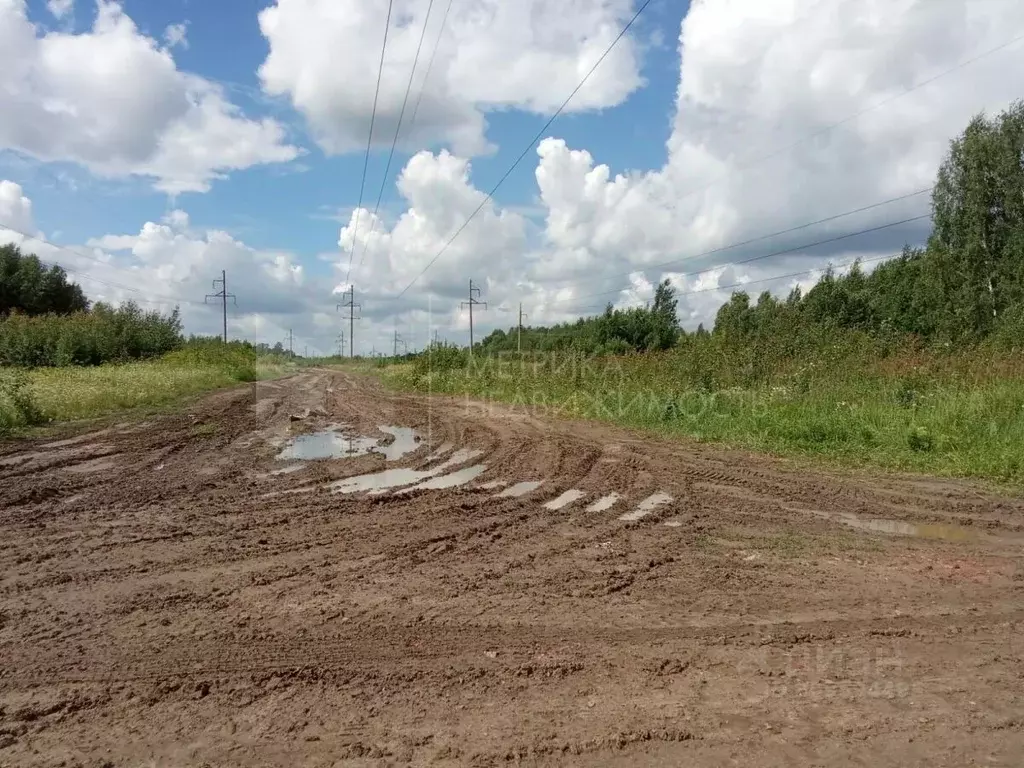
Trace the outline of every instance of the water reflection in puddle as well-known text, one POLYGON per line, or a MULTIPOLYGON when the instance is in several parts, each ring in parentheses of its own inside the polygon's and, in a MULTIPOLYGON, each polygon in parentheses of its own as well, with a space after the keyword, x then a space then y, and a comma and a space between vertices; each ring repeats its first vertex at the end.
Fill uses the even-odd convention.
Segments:
POLYGON ((407 489, 403 489, 400 493, 404 493, 419 490, 435 490, 456 487, 465 484, 477 477, 485 471, 487 465, 479 464, 458 470, 448 474, 433 478, 407 489))
POLYGON ((939 524, 913 523, 889 519, 871 518, 861 518, 851 514, 838 515, 835 519, 844 524, 860 530, 915 537, 956 541, 966 541, 976 539, 977 535, 974 531, 958 526, 939 524))
POLYGON ((544 504, 544 508, 552 511, 560 509, 587 495, 583 491, 576 489, 571 489, 566 491, 556 498, 544 504))
POLYGON ((496 498, 503 498, 520 497, 540 487, 544 481, 526 481, 517 483, 509 487, 496 495, 496 498))
POLYGON ((382 444, 384 439, 351 434, 345 431, 345 425, 336 425, 323 431, 297 436, 275 458, 282 460, 300 460, 304 461, 325 459, 350 458, 376 453, 383 455, 387 461, 395 461, 420 448, 421 439, 414 429, 385 425, 378 427, 379 431, 394 438, 387 445, 382 444))
POLYGON ((658 507, 670 502, 674 499, 667 494, 662 492, 657 492, 646 498, 633 510, 620 516, 619 520, 627 522, 635 522, 649 515, 658 507))
MULTIPOLYGON (((467 462, 482 454, 481 450, 461 449, 454 453, 444 462, 431 469, 419 470, 405 468, 390 470, 343 479, 332 483, 330 487, 335 493, 353 493, 361 491, 368 491, 373 495, 379 494, 391 489, 424 481, 438 476, 450 469, 467 462)), ((462 481, 466 482, 479 474, 478 472, 462 481)), ((456 482, 452 485, 457 485, 462 483, 456 482)))

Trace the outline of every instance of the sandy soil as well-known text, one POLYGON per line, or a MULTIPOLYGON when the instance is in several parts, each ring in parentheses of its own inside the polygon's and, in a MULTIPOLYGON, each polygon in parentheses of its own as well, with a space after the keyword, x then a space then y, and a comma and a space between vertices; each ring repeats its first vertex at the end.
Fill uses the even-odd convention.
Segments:
POLYGON ((47 439, 0 443, 0 763, 4 766, 382 766, 386 765, 749 766, 1020 766, 1024 760, 1024 503, 965 483, 918 478, 807 473, 782 462, 465 401, 389 394, 369 380, 327 370, 211 395, 182 413, 47 439), (274 458, 290 437, 340 422, 362 435, 389 440, 379 426, 415 427, 424 438, 415 451, 393 462, 375 453, 296 466, 274 458), (331 483, 396 467, 418 469, 430 481, 482 464, 466 485, 377 494, 336 492, 331 483), (544 481, 523 496, 499 496, 509 485, 544 481), (460 463, 459 448, 482 452, 460 463))

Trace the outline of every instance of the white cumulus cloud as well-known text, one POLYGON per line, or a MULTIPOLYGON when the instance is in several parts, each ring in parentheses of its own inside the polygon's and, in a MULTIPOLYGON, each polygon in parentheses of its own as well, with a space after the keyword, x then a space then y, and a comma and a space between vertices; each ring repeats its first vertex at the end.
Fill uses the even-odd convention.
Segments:
POLYGON ((0 115, 0 146, 46 161, 63 160, 77 163, 104 177, 152 176, 156 188, 171 193, 208 190, 212 181, 231 170, 293 160, 300 151, 288 143, 283 126, 271 119, 251 120, 225 98, 218 85, 178 70, 170 52, 140 32, 118 3, 97 0, 97 18, 89 33, 42 32, 27 20, 25 0, 0 0, 0 115))
MULTIPOLYGON (((633 0, 574 0, 556 3, 549 0, 460 0, 454 3, 438 44, 446 2, 435 0, 413 89, 415 99, 422 89, 422 102, 408 105, 406 120, 417 114, 413 130, 402 129, 406 146, 444 143, 465 156, 487 150, 485 113, 489 110, 514 107, 542 113, 552 112, 569 94, 622 29, 632 12, 633 0), (427 63, 433 55, 433 65, 426 80, 427 63)), ((365 147, 370 123, 388 0, 278 0, 259 14, 260 27, 271 49, 259 72, 267 93, 287 96, 306 118, 321 146, 328 152, 341 153, 365 147)), ((374 143, 383 144, 392 141, 430 0, 395 0, 374 126, 374 143)), ((637 46, 629 36, 621 41, 569 106, 569 111, 618 105, 641 84, 637 46)))
MULTIPOLYGON (((681 291, 680 316, 689 328, 710 320, 736 284, 745 284, 754 296, 766 289, 781 293, 814 280, 824 266, 897 253, 905 241, 921 242, 930 226, 926 220, 820 245, 812 243, 928 213, 927 193, 837 220, 729 250, 702 253, 929 188, 950 141, 977 112, 1005 109, 1024 89, 1023 43, 1013 41, 1024 33, 1024 4, 999 0, 694 0, 681 26, 679 90, 664 166, 653 171, 614 174, 587 150, 550 137, 539 144, 536 178, 543 225, 535 232, 530 221, 489 202, 480 221, 469 226, 399 304, 380 304, 407 321, 432 304, 437 322, 464 328, 464 317, 452 306, 469 276, 485 286, 492 309, 478 318, 478 327, 509 327, 520 300, 533 322, 560 320, 599 310, 603 304, 632 305, 652 297, 654 284, 668 276, 681 291), (770 279, 803 271, 808 274, 770 279)), ((481 198, 456 156, 426 154, 415 157, 403 174, 403 194, 410 207, 392 224, 378 222, 375 240, 390 257, 370 259, 354 279, 359 286, 405 286, 443 246, 481 198)), ((343 252, 353 238, 351 222, 342 232, 343 252)), ((359 231, 369 230, 369 214, 364 212, 359 231)))

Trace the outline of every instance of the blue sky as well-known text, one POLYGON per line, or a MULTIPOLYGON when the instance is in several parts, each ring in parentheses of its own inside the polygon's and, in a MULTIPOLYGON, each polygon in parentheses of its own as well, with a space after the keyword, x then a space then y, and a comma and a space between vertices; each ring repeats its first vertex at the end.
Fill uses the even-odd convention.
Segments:
MULTIPOLYGON (((231 319, 231 335, 273 341, 290 328, 321 351, 330 348, 339 325, 335 305, 350 260, 364 306, 358 347, 382 347, 396 326, 423 342, 434 327, 451 339, 466 340, 469 320, 457 306, 468 276, 482 285, 491 309, 476 321, 481 332, 509 324, 520 301, 534 323, 572 321, 597 292, 622 307, 644 302, 662 277, 681 291, 680 318, 686 328, 710 322, 737 282, 782 293, 812 284, 827 265, 883 257, 928 236, 927 221, 811 248, 804 244, 928 212, 928 196, 915 197, 794 233, 667 267, 661 265, 929 187, 951 140, 980 109, 995 113, 1024 90, 1024 5, 1014 0, 787 0, 655 0, 569 108, 440 259, 433 259, 639 5, 641 0, 454 0, 412 137, 392 161, 380 221, 370 221, 420 30, 428 19, 421 72, 441 28, 442 1, 396 0, 362 211, 355 214, 387 0, 122 0, 0 0, 0 225, 41 234, 64 249, 28 240, 41 257, 64 264, 97 300, 148 300, 163 308, 179 298, 189 332, 216 333, 219 318, 200 301, 213 277, 226 268, 241 300, 231 319), (185 45, 167 37, 169 26, 182 24, 185 45), (777 250, 788 252, 742 265, 733 263, 777 250), (403 172, 408 201, 394 189, 403 172)), ((0 239, 19 239, 0 227, 0 239)))
MULTIPOLYGON (((186 22, 188 47, 173 50, 178 67, 225 85, 230 97, 250 115, 273 115, 287 124, 291 137, 307 154, 288 167, 257 167, 233 173, 229 179, 217 181, 209 194, 185 193, 173 201, 141 181, 98 181, 69 164, 18 170, 8 165, 5 175, 22 184, 36 204, 38 225, 47 233, 60 232, 56 242, 79 243, 100 233, 133 233, 142 221, 157 221, 171 206, 187 210, 194 226, 226 229, 254 247, 294 251, 311 271, 324 272, 324 264, 316 254, 337 251, 339 222, 331 216, 356 206, 364 157, 359 151, 339 156, 327 156, 311 138, 301 118, 286 102, 261 95, 257 70, 268 54, 268 45, 259 28, 256 14, 269 3, 244 0, 220 0, 216 2, 127 0, 122 7, 143 33, 159 40, 168 25, 186 22), (73 186, 60 177, 74 179, 73 186)), ((679 70, 678 31, 687 3, 655 2, 635 26, 637 38, 645 43, 642 75, 648 83, 617 107, 560 116, 556 130, 571 146, 586 147, 616 172, 659 168, 664 164, 679 70)), ((498 151, 472 159, 472 179, 477 187, 489 191, 548 117, 512 109, 489 113, 487 135, 498 151)), ((503 205, 531 207, 536 195, 535 154, 531 152, 495 195, 503 205)), ((73 20, 55 20, 42 0, 29 1, 31 18, 47 30, 89 31, 96 17, 95 6, 81 1, 75 7, 73 20)), ((372 151, 363 203, 369 208, 375 202, 387 159, 387 148, 372 151)), ((399 151, 392 162, 385 197, 393 216, 400 202, 393 184, 411 154, 399 151)))

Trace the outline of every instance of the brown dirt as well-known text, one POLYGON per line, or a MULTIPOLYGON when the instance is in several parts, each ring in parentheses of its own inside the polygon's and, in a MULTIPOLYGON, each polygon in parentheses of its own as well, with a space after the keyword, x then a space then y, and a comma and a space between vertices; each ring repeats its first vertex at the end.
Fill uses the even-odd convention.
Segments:
MULTIPOLYGON (((465 401, 389 394, 367 379, 325 370, 214 394, 181 414, 48 439, 0 443, 0 765, 127 766, 627 765, 892 766, 1020 765, 1024 749, 1024 566, 1024 503, 963 483, 911 477, 810 474, 773 460, 465 401), (432 443, 481 450, 486 472, 462 488, 374 496, 331 494, 328 482, 385 468, 380 454, 310 463, 301 471, 275 476, 275 453, 290 435, 320 428, 341 421, 372 435, 379 424, 417 427, 432 443), (545 480, 523 498, 496 498, 482 483, 545 480), (618 517, 658 490, 674 500, 635 523, 618 517), (571 488, 587 496, 555 512, 542 505, 571 488), (588 512, 587 505, 613 490, 624 498, 608 511, 588 512), (883 517, 885 532, 855 527, 883 517)), ((396 464, 421 468, 432 449, 426 445, 396 464)))

